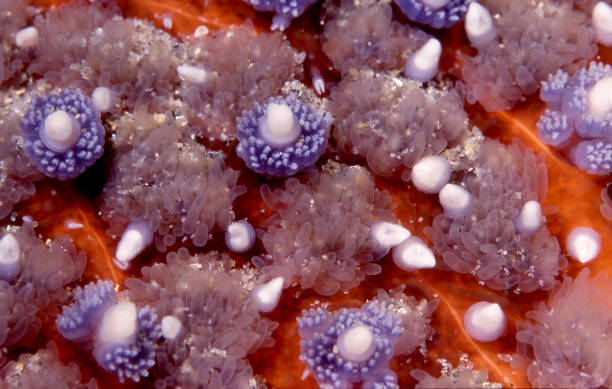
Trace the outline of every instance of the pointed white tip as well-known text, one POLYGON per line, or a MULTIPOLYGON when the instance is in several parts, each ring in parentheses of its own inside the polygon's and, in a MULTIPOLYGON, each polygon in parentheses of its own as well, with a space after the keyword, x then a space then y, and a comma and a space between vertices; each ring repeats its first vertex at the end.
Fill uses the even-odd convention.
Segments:
POLYGON ((594 230, 587 227, 575 227, 570 233, 567 238, 566 244, 568 253, 574 258, 580 262, 585 263, 589 262, 597 257, 601 249, 601 236, 594 230))
POLYGON ((488 9, 476 2, 472 2, 469 6, 465 19, 465 30, 468 38, 472 46, 477 48, 484 46, 495 39, 497 35, 497 32, 490 13, 489 13, 488 9))
POLYGON ((415 187, 419 190, 425 193, 432 194, 438 193, 448 182, 450 178, 450 165, 447 159, 442 156, 429 156, 423 158, 416 163, 412 169, 411 175, 411 179, 415 187))
POLYGON ((115 105, 117 103, 117 99, 115 94, 110 88, 106 87, 98 87, 93 90, 92 96, 92 101, 95 107, 101 112, 107 112, 111 110, 115 105))
POLYGON ((12 233, 6 233, 0 240, 0 278, 10 282, 15 280, 18 274, 20 269, 21 251, 19 243, 12 233))
POLYGON ((593 27, 594 25, 596 39, 602 44, 608 46, 612 46, 612 6, 603 1, 599 1, 593 9, 592 13, 593 27))
POLYGON ((399 244, 407 239, 411 236, 411 232, 402 226, 402 225, 390 223, 385 221, 376 221, 370 225, 370 235, 382 248, 389 249, 399 244))
POLYGON ((181 333, 183 329, 182 324, 179 319, 172 315, 168 315, 163 317, 161 321, 161 330, 163 337, 169 340, 176 339, 181 333))
POLYGON ((589 91, 587 97, 587 109, 589 113, 592 113, 602 117, 605 116, 612 111, 612 77, 607 77, 597 82, 589 91))
POLYGON ((143 251, 152 241, 153 237, 153 232, 150 228, 148 223, 145 219, 139 221, 131 222, 126 228, 116 248, 115 258, 120 262, 127 264, 143 251))
POLYGON ((474 339, 481 342, 491 342, 496 340, 505 332, 506 326, 506 317, 499 304, 482 301, 474 304, 467 310, 464 316, 464 326, 469 335, 474 339))
POLYGON ((325 92, 325 82, 320 74, 315 76, 313 76, 312 80, 313 86, 315 90, 318 95, 323 95, 325 92))
POLYGON ((460 217, 465 216, 469 210, 472 203, 472 195, 464 188, 459 185, 448 183, 439 191, 439 200, 444 210, 444 214, 450 218, 454 219, 460 217))
POLYGON ((194 66, 186 65, 180 65, 177 67, 177 71, 180 77, 186 81, 191 82, 197 84, 202 84, 207 81, 209 73, 205 70, 194 66))
POLYGON ((227 228, 225 235, 226 246, 233 252, 242 253, 251 249, 255 241, 256 236, 253 227, 246 221, 232 222, 227 228))
POLYGON ((407 271, 417 270, 415 269, 433 268, 436 264, 435 257, 431 249, 419 238, 415 236, 412 236, 393 248, 392 257, 395 264, 400 268, 407 271))
POLYGON ((35 27, 31 26, 22 29, 16 32, 15 37, 15 44, 19 47, 23 48, 27 48, 34 47, 38 43, 39 37, 39 31, 35 27))
POLYGON ((120 302, 108 308, 103 315, 102 320, 97 332, 98 341, 105 345, 120 344, 126 344, 131 343, 135 336, 138 328, 137 317, 137 310, 135 304, 128 302, 120 302))
POLYGON ((438 40, 434 38, 431 38, 418 50, 409 58, 405 66, 405 73, 406 77, 412 79, 423 82, 431 80, 436 74, 438 70, 438 66, 442 50, 442 46, 438 40))
POLYGON ((276 277, 270 281, 255 288, 252 292, 252 297, 258 309, 263 312, 271 312, 277 307, 282 291, 284 281, 283 277, 276 277))
POLYGON ((80 125, 76 119, 70 114, 60 110, 51 113, 46 117, 42 128, 40 132, 41 141, 50 149, 56 152, 64 152, 72 148, 78 140, 81 134, 81 130, 80 125))
POLYGON ((371 327, 361 324, 352 327, 340 334, 337 340, 337 345, 340 356, 352 362, 362 362, 370 359, 376 349, 376 342, 371 327))
POLYGON ((531 234, 538 231, 544 223, 544 219, 542 212, 541 205, 536 201, 532 200, 526 202, 523 206, 520 213, 516 218, 514 222, 516 230, 521 233, 527 234, 531 234))

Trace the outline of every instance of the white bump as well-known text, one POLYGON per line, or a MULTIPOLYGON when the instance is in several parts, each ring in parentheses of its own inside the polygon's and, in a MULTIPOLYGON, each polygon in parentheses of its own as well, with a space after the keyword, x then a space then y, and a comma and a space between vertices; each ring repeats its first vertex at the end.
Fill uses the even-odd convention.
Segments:
POLYGON ((12 233, 6 233, 0 240, 0 278, 10 282, 14 281, 19 272, 20 268, 21 251, 20 248, 19 243, 12 233))
POLYGON ((283 277, 276 277, 268 282, 257 287, 251 293, 252 298, 258 309, 263 312, 271 312, 277 307, 282 291, 284 281, 283 277))
POLYGON ((431 249, 419 238, 415 236, 412 236, 393 248, 392 255, 393 260, 396 265, 403 270, 410 271, 419 269, 432 268, 436 265, 435 257, 431 249))
POLYGON ((115 258, 120 262, 127 264, 138 255, 152 242, 153 236, 153 232, 150 228, 148 222, 144 220, 132 222, 127 226, 116 248, 115 258))
POLYGON ((472 2, 469 6, 465 19, 465 30, 468 38, 472 46, 477 48, 484 46, 495 39, 497 35, 497 32, 491 15, 488 10, 488 9, 476 2, 472 2))
POLYGON ((370 225, 370 235, 382 248, 389 249, 399 244, 407 239, 411 236, 411 232, 401 225, 391 223, 384 221, 376 221, 370 225))
POLYGON ((474 339, 481 342, 491 342, 496 340, 505 332, 506 326, 506 317, 499 304, 482 301, 474 304, 465 312, 464 319, 464 326, 469 335, 474 339))
POLYGON ((414 185, 417 189, 425 193, 432 194, 438 193, 448 182, 450 178, 450 165, 446 158, 442 156, 428 156, 417 162, 412 169, 411 178, 414 185))
POLYGON ((458 218, 466 215, 472 203, 472 195, 466 189, 459 185, 448 183, 439 191, 439 200, 444 210, 444 214, 450 218, 458 218))
POLYGON ((56 152, 63 152, 72 148, 78 140, 81 134, 81 130, 80 125, 72 115, 60 110, 52 113, 47 116, 44 122, 43 127, 40 132, 41 141, 50 149, 56 152))
POLYGON ((104 313, 97 334, 98 341, 105 345, 120 344, 126 344, 131 343, 135 336, 138 328, 137 317, 137 312, 135 304, 128 302, 122 302, 109 307, 104 313))
POLYGON ((362 362, 370 359, 376 349, 376 342, 370 327, 360 324, 350 328, 341 333, 337 340, 338 351, 341 357, 352 362, 362 362))
POLYGON ((540 229, 544 222, 544 218, 542 214, 541 206, 539 202, 532 200, 526 202, 523 206, 520 213, 514 221, 515 227, 518 232, 528 234, 532 234, 540 229))
POLYGON ((567 238, 566 244, 568 253, 577 260, 582 263, 586 263, 597 257, 601 248, 601 239, 598 233, 593 229, 586 227, 575 227, 570 233, 567 238))
POLYGON ((84 225, 75 221, 68 219, 67 219, 64 224, 66 228, 71 230, 76 229, 80 229, 84 227, 84 225))
POLYGON ((295 118, 293 113, 288 105, 284 104, 280 104, 270 103, 260 125, 260 134, 269 145, 274 148, 281 148, 293 143, 298 139, 301 133, 301 129, 295 118))
POLYGON ((115 94, 110 88, 106 87, 98 87, 93 90, 92 96, 92 101, 95 107, 101 112, 107 112, 111 110, 115 105, 117 103, 117 99, 115 94))
POLYGON ((163 337, 169 340, 176 339, 181 333, 183 329, 182 323, 179 319, 172 315, 168 315, 163 317, 161 321, 161 330, 163 337))
POLYGON ((240 221, 238 222, 234 222, 229 225, 225 233, 225 239, 227 247, 233 252, 242 253, 251 249, 255 241, 255 232, 252 226, 247 221, 240 221))
POLYGON ((186 81, 191 82, 197 84, 201 84, 205 82, 208 78, 208 72, 205 70, 194 66, 184 65, 180 65, 177 67, 177 71, 180 77, 181 77, 186 81))
POLYGON ((25 48, 29 48, 34 46, 38 43, 39 37, 39 31, 35 27, 31 26, 22 29, 16 32, 15 37, 15 44, 19 47, 25 48))
POLYGON ((405 73, 406 77, 412 79, 423 82, 431 80, 436 74, 438 70, 438 65, 442 50, 440 42, 436 38, 431 38, 418 50, 410 56, 405 66, 405 73))
POLYGON ((451 1, 449 0, 421 0, 421 2, 430 8, 434 10, 436 10, 444 7, 451 1))
POLYGON ((608 46, 612 46, 612 6, 603 1, 599 1, 593 9, 592 13, 593 27, 594 25, 596 39, 602 44, 608 46))
POLYGON ((607 77, 597 82, 589 91, 587 97, 587 108, 588 112, 601 116, 605 116, 612 111, 612 77, 607 77))

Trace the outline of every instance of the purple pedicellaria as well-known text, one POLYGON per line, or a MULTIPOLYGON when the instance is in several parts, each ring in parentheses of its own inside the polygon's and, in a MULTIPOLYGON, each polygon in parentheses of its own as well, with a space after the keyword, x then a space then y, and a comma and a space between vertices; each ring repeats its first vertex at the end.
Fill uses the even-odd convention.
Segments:
POLYGON ((34 97, 21 121, 21 126, 24 139, 24 150, 31 163, 41 172, 47 176, 60 179, 69 179, 77 177, 102 156, 104 151, 105 131, 100 119, 100 113, 96 110, 91 101, 78 90, 72 91, 64 89, 58 94, 34 97), (66 135, 67 131, 72 134, 66 135))
POLYGON ((291 176, 313 165, 326 150, 331 123, 331 116, 321 109, 313 108, 292 94, 287 97, 274 97, 261 104, 256 104, 254 110, 246 111, 237 119, 237 131, 239 143, 236 149, 237 155, 244 161, 248 168, 262 175, 282 178, 291 176))
POLYGON ((395 0, 395 2, 406 16, 411 20, 420 24, 427 25, 435 29, 449 28, 462 20, 467 11, 468 7, 472 0, 451 0, 447 1, 417 0, 395 0))

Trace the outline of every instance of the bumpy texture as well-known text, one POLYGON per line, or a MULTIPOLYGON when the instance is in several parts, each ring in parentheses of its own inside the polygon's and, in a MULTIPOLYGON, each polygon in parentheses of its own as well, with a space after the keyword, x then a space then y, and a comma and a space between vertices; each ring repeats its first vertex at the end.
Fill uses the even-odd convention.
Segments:
POLYGON ((606 273, 601 273, 589 280, 589 270, 584 268, 574 280, 566 277, 561 286, 552 293, 547 303, 541 302, 537 303, 534 310, 525 315, 533 321, 521 323, 517 326, 517 352, 513 357, 512 367, 526 369, 528 378, 534 387, 586 387, 590 388, 601 387, 612 387, 612 373, 610 362, 612 355, 612 311, 609 298, 612 292, 611 286, 606 273))
POLYGON ((61 179, 68 179, 77 177, 96 161, 104 153, 105 130, 101 123, 100 114, 94 106, 90 99, 83 95, 80 90, 73 91, 64 89, 60 93, 34 97, 21 121, 21 127, 24 138, 24 152, 31 162, 40 172, 49 177, 61 179), (42 132, 47 116, 56 111, 63 111, 76 120, 80 126, 81 132, 76 144, 68 150, 61 152, 57 152, 47 147, 41 139, 40 130, 42 132))
POLYGON ((267 255, 253 258, 253 263, 269 278, 284 276, 286 286, 296 280, 303 288, 312 288, 319 294, 332 295, 341 290, 348 290, 358 285, 366 276, 380 273, 381 266, 372 262, 380 258, 376 243, 369 235, 369 227, 372 222, 381 219, 393 222, 395 218, 391 211, 396 207, 387 191, 378 191, 370 173, 360 166, 336 166, 329 164, 320 172, 314 169, 307 171, 302 182, 295 178, 286 179, 284 189, 272 189, 265 184, 261 189, 261 194, 266 204, 277 212, 261 225, 268 230, 261 236, 267 255))
POLYGON ((91 282, 82 288, 79 286, 73 290, 72 295, 74 302, 71 304, 63 307, 62 312, 55 321, 58 332, 65 338, 74 341, 79 341, 83 340, 91 335, 105 309, 116 302, 117 298, 113 282, 108 280, 99 280, 97 283, 91 282))
POLYGON ((189 139, 182 139, 177 128, 172 126, 163 125, 160 127, 147 130, 140 141, 135 144, 133 149, 126 154, 115 157, 111 179, 106 183, 103 192, 104 203, 101 208, 102 216, 110 225, 108 232, 111 236, 120 236, 129 222, 139 220, 148 220, 150 228, 155 234, 154 242, 157 248, 162 251, 184 237, 189 238, 198 247, 204 246, 209 238, 209 233, 215 229, 224 230, 233 218, 232 203, 235 198, 245 192, 245 187, 235 185, 240 172, 225 167, 225 155, 220 152, 210 152, 204 147, 189 139))
POLYGON ((49 83, 59 86, 78 88, 89 94, 98 86, 110 87, 117 95, 122 103, 131 110, 142 109, 156 112, 167 109, 170 97, 170 92, 178 81, 176 72, 177 58, 173 45, 177 41, 164 32, 156 29, 151 24, 138 20, 124 20, 118 16, 119 10, 110 4, 103 6, 97 1, 93 4, 82 1, 76 1, 63 4, 37 17, 33 23, 40 31, 40 41, 34 52, 35 57, 28 69, 31 73, 43 76, 49 83))
POLYGON ((131 343, 125 344, 113 344, 109 346, 96 346, 93 351, 95 357, 100 366, 118 376, 120 382, 123 383, 126 378, 138 383, 142 377, 148 377, 150 368, 154 366, 157 348, 157 342, 161 335, 161 331, 160 327, 157 323, 157 317, 150 307, 146 306, 138 309, 136 318, 138 327, 136 337, 131 343))
POLYGON ((333 63, 334 67, 344 73, 354 69, 362 69, 368 67, 377 71, 383 71, 403 68, 408 57, 428 40, 429 35, 416 28, 392 20, 392 8, 388 3, 373 1, 367 1, 355 2, 351 0, 343 0, 340 6, 336 6, 333 1, 327 1, 326 7, 329 20, 325 23, 322 48, 333 63))
POLYGON ((256 104, 253 110, 243 112, 237 120, 237 134, 239 142, 235 152, 245 163, 249 169, 263 175, 283 178, 291 176, 313 165, 326 150, 332 119, 328 112, 310 106, 292 94, 285 98, 280 96, 268 99, 264 104, 256 104), (260 134, 260 128, 270 104, 287 105, 294 116, 293 120, 300 126, 300 135, 295 142, 280 148, 271 147, 260 134))
POLYGON ((416 348, 425 344, 426 339, 433 335, 433 329, 429 325, 430 317, 437 305, 437 300, 428 303, 424 300, 418 303, 414 297, 407 297, 399 290, 388 294, 383 291, 378 291, 382 299, 374 299, 366 303, 359 309, 341 309, 333 313, 319 307, 302 311, 302 316, 297 318, 301 352, 300 360, 304 361, 321 387, 338 388, 351 387, 354 382, 363 382, 363 388, 398 389, 397 375, 388 367, 390 359, 395 355, 412 353, 416 348), (366 326, 374 337, 375 347, 373 353, 368 359, 358 362, 352 362, 343 358, 337 344, 342 334, 356 326, 366 326), (412 331, 417 329, 422 331, 412 331))
POLYGON ((458 93, 452 88, 442 90, 431 87, 424 90, 418 82, 366 70, 346 76, 331 93, 329 108, 335 120, 333 135, 337 142, 338 150, 341 154, 356 154, 366 159, 369 166, 376 174, 387 176, 400 176, 405 182, 409 180, 412 166, 422 157, 438 154, 466 133, 469 127, 467 115, 463 109, 463 103, 458 93))
POLYGON ((302 75, 304 55, 295 50, 280 33, 257 33, 249 22, 238 27, 213 32, 193 42, 189 49, 189 56, 193 58, 190 64, 207 71, 209 75, 204 84, 195 84, 184 80, 180 93, 185 104, 185 112, 190 122, 201 127, 204 136, 224 141, 234 139, 236 135, 236 119, 243 111, 253 109, 255 102, 263 102, 270 97, 278 95, 284 83, 302 75))
POLYGON ((243 0, 252 6, 255 10, 260 11, 275 12, 272 22, 271 30, 275 30, 277 29, 281 31, 285 30, 290 24, 293 19, 298 17, 309 7, 318 0, 243 0))
POLYGON ((27 26, 28 19, 33 11, 29 9, 27 1, 23 0, 0 0, 0 84, 20 74, 30 59, 29 50, 16 47, 14 40, 14 35, 18 30, 27 26))
POLYGON ((177 252, 168 254, 166 264, 160 263, 142 269, 142 278, 131 278, 125 281, 127 294, 136 304, 149 304, 159 317, 172 315, 180 320, 184 329, 183 334, 174 339, 164 339, 157 354, 157 366, 163 376, 157 379, 155 388, 224 388, 245 387, 253 377, 253 372, 245 356, 260 347, 273 345, 271 334, 277 324, 260 317, 258 312, 248 299, 248 291, 242 283, 244 272, 234 269, 228 256, 212 252, 192 257, 184 247, 177 252))
POLYGON ((463 64, 461 75, 468 88, 468 102, 479 101, 487 111, 500 111, 512 108, 523 96, 530 95, 537 91, 540 83, 551 73, 560 68, 570 70, 578 68, 583 61, 593 57, 597 51, 593 30, 589 23, 589 17, 581 11, 573 10, 570 2, 539 2, 537 12, 533 9, 535 5, 529 0, 506 1, 502 0, 486 0, 481 2, 493 15, 499 13, 500 18, 493 18, 499 37, 499 42, 495 39, 488 45, 480 49, 476 56, 459 55, 463 64))
POLYGON ((418 381, 414 388, 421 389, 432 389, 437 388, 441 389, 482 388, 502 388, 501 384, 488 381, 488 373, 486 368, 475 370, 473 364, 467 359, 466 355, 461 355, 459 365, 455 368, 452 364, 445 360, 438 359, 437 361, 442 365, 441 374, 437 379, 421 369, 415 369, 410 372, 411 376, 418 381))
POLYGON ((612 66, 603 63, 591 62, 588 67, 581 69, 570 77, 568 73, 561 70, 549 75, 547 80, 542 82, 540 93, 541 99, 547 103, 549 107, 537 123, 538 135, 543 142, 557 147, 563 147, 568 145, 574 134, 581 139, 587 139, 572 147, 571 154, 576 166, 589 173, 604 175, 612 172, 612 110, 604 113, 590 112, 588 99, 589 93, 598 82, 605 79, 612 78, 612 66))
POLYGON ((538 289, 549 290, 554 286, 554 278, 567 263, 567 259, 563 257, 557 239, 551 235, 545 225, 532 235, 519 234, 515 229, 514 220, 521 210, 524 203, 531 200, 541 201, 546 198, 548 176, 543 156, 536 157, 533 152, 516 143, 507 147, 495 141, 488 140, 482 144, 475 166, 466 172, 460 184, 475 197, 471 210, 467 215, 454 219, 441 214, 435 217, 432 227, 427 227, 424 232, 434 244, 434 251, 442 258, 445 265, 458 273, 470 273, 493 289, 502 290, 518 287, 517 291, 530 292, 538 289))
POLYGON ((472 0, 450 0, 447 4, 440 8, 435 9, 430 7, 421 0, 395 0, 395 2, 406 16, 412 21, 438 29, 451 27, 462 20, 467 11, 468 7, 472 0))
POLYGON ((43 382, 45 388, 78 389, 94 389, 98 388, 95 379, 91 378, 87 384, 81 383, 82 377, 78 366, 74 361, 67 365, 62 364, 59 359, 57 347, 55 343, 49 342, 46 349, 41 349, 34 354, 22 353, 17 361, 11 361, 0 370, 0 376, 3 381, 0 385, 3 389, 40 389, 43 382))
POLYGON ((35 193, 35 189, 34 182, 44 177, 30 162, 26 156, 23 149, 24 141, 17 115, 11 114, 5 116, 4 113, 0 113, 0 154, 2 157, 0 160, 0 219, 6 217, 12 210, 14 205, 20 201, 29 197, 35 193))
POLYGON ((35 337, 43 324, 48 325, 49 315, 58 310, 60 305, 67 300, 68 294, 65 287, 80 278, 86 263, 86 257, 84 253, 78 253, 75 247, 69 239, 61 238, 54 239, 48 244, 44 244, 36 235, 31 224, 25 223, 20 227, 9 226, 0 230, 0 238, 10 231, 18 242, 21 253, 21 268, 15 282, 0 281, 0 343, 1 347, 29 344, 35 337))

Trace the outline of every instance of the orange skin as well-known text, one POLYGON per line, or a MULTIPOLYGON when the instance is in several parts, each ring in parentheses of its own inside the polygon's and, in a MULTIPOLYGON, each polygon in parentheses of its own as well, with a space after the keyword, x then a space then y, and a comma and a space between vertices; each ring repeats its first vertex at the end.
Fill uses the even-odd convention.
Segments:
MULTIPOLYGON (((498 354, 512 354, 515 350, 516 323, 523 320, 535 301, 546 299, 548 294, 541 292, 518 296, 494 291, 479 285, 472 276, 437 270, 427 270, 408 273, 396 268, 389 255, 381 261, 383 273, 370 277, 354 290, 331 297, 320 297, 313 292, 291 288, 284 291, 278 308, 266 316, 280 323, 273 336, 277 344, 271 348, 261 349, 248 356, 256 374, 263 376, 270 388, 317 388, 312 376, 302 380, 304 365, 299 359, 299 338, 295 319, 302 309, 310 307, 316 300, 332 308, 361 306, 365 300, 375 296, 377 288, 391 289, 403 284, 407 285, 406 292, 418 297, 439 298, 440 302, 432 323, 437 333, 428 345, 428 358, 425 362, 419 353, 395 358, 391 366, 398 375, 401 387, 412 386, 417 382, 409 376, 410 369, 421 368, 438 377, 440 369, 437 359, 445 358, 456 366, 460 353, 468 354, 476 369, 488 367, 489 379, 507 386, 530 387, 524 373, 512 369, 498 358, 498 354), (501 339, 492 343, 479 343, 470 338, 463 327, 463 314, 470 305, 482 299, 499 303, 508 317, 508 329, 501 339)), ((562 152, 544 145, 537 137, 535 125, 545 106, 535 94, 509 112, 487 113, 480 105, 466 106, 472 122, 486 135, 508 144, 516 137, 529 147, 545 154, 549 177, 548 197, 542 205, 559 207, 559 211, 548 217, 548 228, 559 240, 562 248, 570 230, 577 226, 588 226, 598 231, 602 237, 602 251, 597 259, 588 264, 592 275, 611 268, 612 243, 604 238, 612 235, 612 224, 602 217, 599 210, 601 189, 609 178, 589 175, 574 167, 562 152)), ((38 232, 47 237, 69 235, 78 247, 88 254, 89 260, 83 282, 98 278, 109 278, 120 284, 139 271, 122 272, 113 265, 112 258, 117 242, 106 235, 104 222, 96 215, 101 201, 98 197, 92 201, 73 183, 44 180, 37 184, 37 193, 33 198, 18 205, 16 212, 32 215, 39 224, 38 232), (64 225, 67 220, 84 224, 82 229, 70 230, 64 225)), ((258 31, 268 30, 272 16, 258 13, 239 0, 210 0, 206 2, 191 0, 119 0, 125 16, 144 18, 152 21, 161 29, 163 15, 171 15, 173 19, 172 34, 185 39, 199 26, 204 25, 211 29, 219 29, 251 19, 258 31)), ((406 185, 377 177, 379 188, 389 190, 398 206, 395 214, 418 235, 424 238, 422 231, 440 211, 437 199, 408 189, 406 185)), ((65 362, 77 359, 85 378, 95 377, 101 387, 152 387, 152 377, 137 384, 131 383, 119 384, 115 377, 101 370, 90 355, 59 336, 53 325, 43 326, 43 336, 37 343, 42 346, 50 338, 59 344, 61 359, 65 362)), ((289 27, 286 34, 294 46, 309 53, 327 81, 337 81, 337 76, 321 53, 320 43, 313 33, 321 32, 321 26, 315 23, 321 5, 315 5, 289 27)), ((234 153, 229 152, 228 165, 242 171, 239 183, 250 188, 248 200, 245 195, 235 202, 236 213, 239 218, 246 217, 255 225, 270 215, 257 190, 263 180, 245 169, 234 153)), ((444 50, 441 65, 443 72, 457 65, 455 57, 457 51, 471 53, 461 24, 447 31, 429 31, 443 42, 444 50)), ((263 248, 260 243, 246 255, 231 254, 239 265, 248 262, 254 253, 261 252, 263 248)), ((206 249, 224 250, 223 233, 216 233, 206 249)), ((149 249, 140 261, 142 265, 164 259, 161 254, 149 249)), ((574 277, 585 266, 570 259, 570 265, 561 273, 574 277)), ((600 46, 598 60, 612 64, 612 49, 600 46)), ((33 0, 34 5, 51 7, 65 0, 33 0)))

